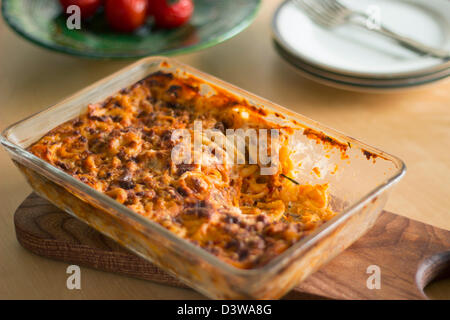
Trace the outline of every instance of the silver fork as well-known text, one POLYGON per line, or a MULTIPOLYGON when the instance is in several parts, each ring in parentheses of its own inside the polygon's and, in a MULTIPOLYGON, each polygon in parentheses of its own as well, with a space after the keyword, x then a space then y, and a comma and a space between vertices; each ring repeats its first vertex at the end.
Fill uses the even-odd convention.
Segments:
POLYGON ((294 4, 304 11, 314 22, 326 28, 333 28, 346 23, 350 23, 378 33, 388 37, 396 41, 403 46, 418 53, 429 55, 447 60, 450 58, 450 54, 448 51, 431 47, 410 38, 398 34, 392 31, 380 24, 371 26, 368 22, 370 19, 369 15, 363 12, 355 11, 348 8, 337 0, 293 0, 294 4))

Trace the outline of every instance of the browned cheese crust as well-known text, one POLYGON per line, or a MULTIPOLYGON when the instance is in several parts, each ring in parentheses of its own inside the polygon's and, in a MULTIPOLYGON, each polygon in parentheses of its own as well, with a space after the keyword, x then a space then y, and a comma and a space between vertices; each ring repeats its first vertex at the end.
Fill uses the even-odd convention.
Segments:
POLYGON ((221 90, 212 95, 201 94, 201 81, 192 78, 176 76, 170 73, 157 72, 100 103, 89 105, 86 113, 59 126, 47 134, 29 148, 32 153, 99 191, 104 193, 121 203, 234 266, 247 269, 261 267, 336 214, 329 207, 327 185, 297 184, 295 180, 287 179, 292 168, 287 147, 282 144, 280 150, 280 164, 274 175, 261 176, 259 164, 225 164, 203 165, 192 163, 176 165, 171 158, 171 152, 177 142, 171 138, 174 129, 186 129, 192 132, 194 121, 201 120, 203 129, 214 128, 224 133, 226 129, 271 127, 263 118, 261 110, 221 90))

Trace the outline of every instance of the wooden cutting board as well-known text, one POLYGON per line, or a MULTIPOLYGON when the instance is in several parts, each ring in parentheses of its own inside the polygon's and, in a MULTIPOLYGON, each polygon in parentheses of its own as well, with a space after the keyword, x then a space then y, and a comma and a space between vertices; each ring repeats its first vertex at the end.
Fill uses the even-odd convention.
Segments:
MULTIPOLYGON (((285 297, 290 299, 311 298, 355 299, 427 299, 422 290, 431 280, 441 277, 447 277, 450 273, 450 231, 444 230, 384 211, 372 229, 349 248, 300 284, 285 297), (373 273, 367 273, 367 268, 373 265, 379 266, 381 276, 381 289, 368 289, 367 280, 373 273)), ((182 283, 141 258, 136 256, 93 229, 62 211, 35 194, 31 194, 18 208, 14 217, 17 239, 22 246, 38 255, 70 263, 171 285, 185 287, 182 283)))

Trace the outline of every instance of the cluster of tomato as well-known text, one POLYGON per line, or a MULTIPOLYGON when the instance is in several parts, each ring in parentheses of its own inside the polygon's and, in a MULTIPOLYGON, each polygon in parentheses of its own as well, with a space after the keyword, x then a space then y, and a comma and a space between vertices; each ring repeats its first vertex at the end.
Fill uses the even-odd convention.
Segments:
POLYGON ((107 21, 111 28, 120 32, 131 32, 142 26, 149 16, 153 16, 156 26, 162 28, 174 28, 182 25, 189 21, 194 9, 194 5, 192 0, 178 0, 174 1, 168 0, 59 0, 65 12, 70 5, 77 5, 80 9, 82 19, 87 19, 91 17, 98 11, 101 6, 104 6, 107 21))

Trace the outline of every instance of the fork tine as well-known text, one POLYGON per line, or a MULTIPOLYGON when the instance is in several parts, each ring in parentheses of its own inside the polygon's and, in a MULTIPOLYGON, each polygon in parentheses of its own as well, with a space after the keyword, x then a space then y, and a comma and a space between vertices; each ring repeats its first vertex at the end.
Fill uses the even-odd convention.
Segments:
POLYGON ((339 11, 339 6, 338 8, 335 4, 335 1, 321 0, 319 0, 320 4, 328 10, 332 11, 334 12, 339 11))
POLYGON ((338 10, 347 10, 349 9, 337 0, 325 0, 328 2, 332 5, 338 10))
POLYGON ((345 15, 349 13, 349 9, 337 0, 320 0, 323 1, 334 10, 339 12, 339 14, 345 15))
POLYGON ((321 24, 325 25, 327 27, 333 27, 341 23, 343 19, 343 11, 332 9, 329 5, 325 4, 323 0, 301 0, 304 5, 308 7, 310 14, 314 14, 314 18, 318 20, 320 19, 321 24))
POLYGON ((327 16, 328 19, 333 19, 334 24, 336 24, 342 22, 342 19, 346 12, 345 11, 346 8, 342 6, 338 5, 338 4, 337 0, 313 0, 314 6, 319 7, 321 8, 321 12, 322 14, 327 16))
POLYGON ((333 10, 328 9, 327 6, 324 5, 323 1, 319 0, 303 0, 306 2, 310 5, 310 7, 314 9, 316 11, 322 16, 326 19, 334 19, 335 14, 334 14, 333 10))
POLYGON ((321 11, 318 10, 318 7, 306 0, 294 0, 295 4, 296 4, 313 20, 317 23, 322 25, 326 27, 330 27, 333 25, 332 22, 332 18, 327 14, 328 15, 323 15, 321 11))
POLYGON ((309 17, 316 22, 323 24, 324 22, 322 18, 322 17, 319 16, 316 11, 311 8, 309 4, 308 4, 303 0, 294 0, 294 2, 300 9, 306 13, 308 17, 309 17))

